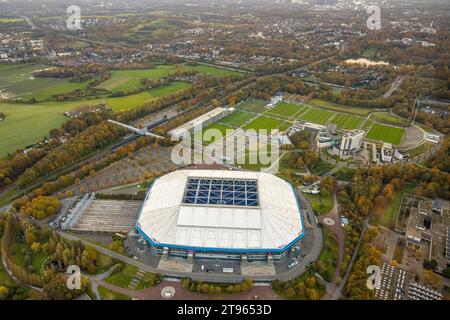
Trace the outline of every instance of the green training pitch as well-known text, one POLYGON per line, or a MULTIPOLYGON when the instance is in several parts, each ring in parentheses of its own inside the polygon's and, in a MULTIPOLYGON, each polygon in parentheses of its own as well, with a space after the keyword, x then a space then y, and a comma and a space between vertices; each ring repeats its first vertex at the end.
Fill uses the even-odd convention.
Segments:
POLYGON ((278 129, 282 131, 286 129, 290 126, 291 123, 263 116, 261 116, 256 119, 244 127, 245 130, 249 129, 253 129, 257 130, 264 129, 272 130, 273 129, 278 129))
POLYGON ((371 128, 369 132, 367 133, 366 138, 383 141, 388 143, 397 144, 401 143, 404 132, 403 128, 394 127, 381 124, 377 123, 374 123, 371 128))
POLYGON ((333 112, 321 109, 315 108, 310 108, 310 109, 300 116, 299 119, 311 122, 317 124, 321 125, 325 125, 330 118, 332 117, 333 113, 333 112))
POLYGON ((362 118, 349 115, 345 114, 336 114, 335 117, 330 120, 330 123, 336 124, 337 128, 345 129, 349 130, 359 128, 359 127, 362 123, 364 119, 362 118))
POLYGON ((307 107, 289 103, 283 102, 282 102, 265 113, 272 115, 277 116, 277 115, 289 118, 293 117, 294 118, 298 115, 299 115, 304 111, 308 108, 307 107))
POLYGON ((223 118, 217 121, 219 123, 227 125, 231 127, 239 127, 250 120, 256 116, 253 114, 248 113, 240 111, 235 111, 223 118))
MULTIPOLYGON (((234 130, 233 128, 228 126, 217 123, 213 123, 209 125, 202 129, 202 136, 201 138, 204 145, 208 145, 215 141, 215 137, 211 137, 211 139, 205 139, 204 136, 206 131, 211 129, 215 129, 219 131, 220 131, 221 137, 223 138, 232 133, 234 130)), ((196 139, 196 134, 198 134, 198 132, 192 136, 192 139, 196 139)))
POLYGON ((240 109, 251 112, 257 113, 261 113, 267 110, 265 107, 267 104, 267 102, 263 100, 252 98, 246 99, 248 100, 243 101, 236 106, 239 110, 240 109))

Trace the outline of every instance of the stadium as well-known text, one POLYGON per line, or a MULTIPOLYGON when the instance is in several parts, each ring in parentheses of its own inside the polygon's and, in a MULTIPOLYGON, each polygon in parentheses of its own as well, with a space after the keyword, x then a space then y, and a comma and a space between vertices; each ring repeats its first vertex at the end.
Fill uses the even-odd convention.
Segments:
POLYGON ((301 208, 295 189, 287 182, 271 174, 256 172, 221 170, 178 170, 158 178, 150 187, 140 209, 135 228, 146 241, 155 254, 188 258, 201 258, 256 261, 261 260, 279 260, 289 253, 290 248, 296 245, 304 235, 304 231, 301 208))

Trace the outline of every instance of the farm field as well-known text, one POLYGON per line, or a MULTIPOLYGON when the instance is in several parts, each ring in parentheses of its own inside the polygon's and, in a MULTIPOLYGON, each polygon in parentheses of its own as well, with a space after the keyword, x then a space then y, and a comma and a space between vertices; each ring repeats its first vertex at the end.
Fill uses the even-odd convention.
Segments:
POLYGON ((366 116, 374 110, 370 109, 354 107, 338 104, 318 99, 313 99, 309 101, 308 100, 308 104, 314 106, 323 108, 331 110, 338 111, 346 113, 349 113, 362 116, 366 116))
POLYGON ((129 91, 135 90, 142 87, 141 79, 146 78, 153 80, 158 80, 179 69, 181 71, 194 70, 206 74, 212 74, 221 77, 232 75, 239 75, 239 72, 222 69, 203 65, 190 66, 186 65, 181 65, 177 66, 173 65, 159 65, 154 68, 146 69, 137 69, 117 70, 111 71, 111 78, 96 86, 98 88, 108 90, 112 92, 129 91))
POLYGON ((305 114, 300 115, 299 119, 311 122, 316 124, 325 125, 328 121, 333 115, 333 112, 326 110, 315 108, 311 108, 304 113, 305 114))
POLYGON ((250 123, 245 126, 244 127, 245 130, 249 129, 253 129, 257 130, 262 129, 267 129, 269 130, 274 129, 278 129, 282 131, 286 129, 290 126, 290 123, 288 122, 283 121, 263 116, 260 116, 250 123))
POLYGON ((91 79, 81 82, 73 82, 68 79, 46 78, 36 78, 33 76, 33 72, 47 68, 45 65, 31 64, 8 65, 0 64, 0 71, 2 75, 0 79, 0 90, 7 98, 26 99, 34 98, 38 101, 43 101, 51 99, 54 94, 68 93, 77 89, 83 89, 96 79, 91 79))
POLYGON ((394 127, 381 124, 377 123, 374 123, 371 128, 369 132, 367 133, 366 138, 383 141, 388 143, 397 144, 401 143, 404 132, 403 128, 394 127))
POLYGON ((306 110, 307 108, 306 106, 302 106, 294 104, 283 102, 282 102, 275 107, 267 111, 266 114, 283 116, 288 118, 292 118, 300 114, 306 110))
POLYGON ((239 127, 251 119, 255 117, 255 115, 237 110, 217 121, 219 123, 231 126, 232 127, 239 127))
POLYGON ((5 113, 6 117, 0 124, 0 135, 2 138, 0 141, 0 158, 6 156, 8 153, 35 143, 47 136, 50 130, 54 128, 59 128, 62 123, 69 119, 62 115, 66 111, 72 110, 83 105, 90 104, 108 103, 113 110, 122 110, 137 107, 152 99, 170 94, 178 90, 190 87, 190 83, 180 82, 173 82, 166 86, 155 88, 148 91, 129 96, 104 99, 101 98, 59 102, 51 101, 34 104, 0 102, 0 112, 5 113))
POLYGON ((251 112, 257 113, 261 113, 265 111, 265 107, 267 103, 266 101, 252 98, 250 98, 246 100, 237 105, 236 108, 239 109, 245 110, 251 112))
POLYGON ((349 130, 359 128, 359 127, 362 123, 364 119, 360 117, 353 116, 345 114, 336 114, 330 121, 330 123, 336 124, 337 128, 345 129, 349 130))
POLYGON ((6 119, 0 122, 0 157, 4 157, 8 152, 12 152, 19 148, 23 148, 28 145, 36 143, 49 133, 50 129, 59 127, 67 118, 63 116, 63 112, 72 109, 72 107, 67 107, 63 104, 59 105, 26 104, 4 103, 0 103, 0 111, 6 114, 6 119))
POLYGON ((166 96, 171 94, 179 90, 190 88, 192 84, 185 82, 171 82, 170 84, 145 91, 127 96, 110 98, 106 99, 107 104, 115 111, 131 109, 141 106, 145 103, 155 98, 166 96))

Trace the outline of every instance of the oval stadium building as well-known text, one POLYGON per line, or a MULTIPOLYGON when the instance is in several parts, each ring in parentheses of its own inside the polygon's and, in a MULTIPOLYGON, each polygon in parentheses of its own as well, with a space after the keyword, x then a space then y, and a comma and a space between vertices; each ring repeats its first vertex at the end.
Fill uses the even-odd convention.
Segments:
POLYGON ((149 189, 140 210, 135 228, 147 241, 152 250, 157 254, 165 254, 190 258, 207 258, 240 260, 244 258, 250 261, 254 260, 281 259, 287 254, 292 246, 296 245, 304 235, 303 221, 300 204, 294 187, 286 181, 268 173, 224 170, 178 170, 163 176, 155 180, 149 189))

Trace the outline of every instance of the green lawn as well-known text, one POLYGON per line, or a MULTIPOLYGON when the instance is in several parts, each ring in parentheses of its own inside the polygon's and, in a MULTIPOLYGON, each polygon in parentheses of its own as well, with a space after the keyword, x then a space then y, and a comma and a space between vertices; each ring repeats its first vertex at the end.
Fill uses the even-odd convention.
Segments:
POLYGON ((137 272, 138 268, 134 266, 126 264, 123 269, 123 270, 119 272, 112 275, 105 279, 106 282, 113 284, 119 287, 126 288, 127 288, 130 283, 137 272))
MULTIPOLYGON (((0 286, 12 287, 16 285, 16 282, 10 278, 8 274, 5 270, 3 266, 3 263, 0 263, 0 286)), ((0 259, 2 258, 0 253, 0 259)))
POLYGON ((330 111, 322 109, 314 108, 312 107, 304 113, 303 114, 299 116, 299 119, 311 122, 317 124, 321 125, 325 125, 328 121, 333 115, 334 113, 330 111))
POLYGON ((333 195, 325 196, 321 194, 316 194, 318 195, 303 193, 303 195, 307 198, 311 205, 315 213, 322 214, 326 214, 330 212, 330 211, 333 207, 333 195))
POLYGON ((349 115, 345 114, 336 114, 333 119, 329 122, 335 124, 338 128, 345 129, 349 130, 359 128, 359 127, 362 123, 364 120, 364 118, 349 115))
POLYGON ((432 148, 436 144, 429 142, 425 142, 423 143, 417 147, 407 150, 406 149, 406 153, 411 157, 414 157, 425 152, 426 152, 432 148))
POLYGON ((402 197, 404 192, 408 193, 413 191, 414 187, 415 186, 409 185, 408 185, 404 187, 402 191, 395 193, 394 197, 387 208, 386 209, 382 211, 380 215, 376 215, 380 218, 377 219, 377 223, 385 227, 393 229, 394 228, 397 215, 401 202, 402 197))
POLYGON ((374 123, 371 128, 369 132, 367 133, 366 138, 376 140, 380 140, 389 143, 396 144, 400 144, 404 133, 404 129, 402 128, 389 126, 377 123, 374 123))
POLYGON ((371 114, 371 119, 375 120, 376 122, 395 125, 400 125, 402 126, 406 124, 407 120, 403 118, 397 116, 388 112, 378 112, 371 114))
POLYGON ((377 51, 377 49, 375 48, 368 48, 366 49, 365 49, 362 55, 365 58, 373 58, 375 54, 377 51))
POLYGON ((222 124, 228 125, 231 127, 239 127, 251 119, 255 117, 255 115, 237 110, 217 121, 222 124))
POLYGON ((135 291, 136 290, 140 290, 152 287, 153 286, 158 284, 160 280, 160 275, 152 273, 146 272, 143 277, 136 287, 135 291))
POLYGON ((325 228, 323 233, 324 237, 324 241, 323 248, 320 254, 317 262, 318 268, 318 272, 326 281, 331 282, 333 278, 337 265, 337 261, 339 257, 338 250, 338 245, 336 240, 334 236, 325 228))
POLYGON ((239 109, 245 110, 250 112, 259 113, 266 111, 265 105, 266 106, 267 105, 267 101, 262 100, 253 98, 250 98, 246 100, 239 103, 236 107, 239 109))
POLYGON ((274 129, 278 129, 282 131, 286 129, 290 126, 289 122, 282 121, 275 119, 262 116, 260 116, 250 123, 245 126, 244 127, 245 131, 247 129, 253 129, 257 130, 262 129, 268 129, 270 134, 270 130, 274 129))
MULTIPOLYGON (((22 249, 27 248, 27 244, 18 243, 14 243, 11 252, 11 258, 14 262, 20 266, 25 267, 25 263, 24 256, 22 253, 22 249)), ((42 267, 45 260, 48 256, 44 253, 42 252, 38 252, 40 253, 33 253, 31 263, 33 266, 37 275, 41 275, 42 273, 42 267)))
POLYGON ((101 286, 99 286, 98 289, 100 296, 102 300, 128 300, 132 299, 130 297, 113 291, 101 286))

